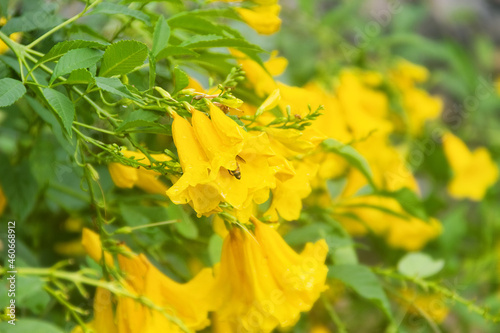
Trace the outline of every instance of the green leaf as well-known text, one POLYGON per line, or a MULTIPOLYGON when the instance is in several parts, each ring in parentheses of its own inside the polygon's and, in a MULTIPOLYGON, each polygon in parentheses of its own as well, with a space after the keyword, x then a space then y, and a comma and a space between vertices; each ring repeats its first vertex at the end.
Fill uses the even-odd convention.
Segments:
POLYGON ((103 56, 101 51, 91 49, 87 48, 78 48, 70 51, 63 55, 59 60, 55 68, 49 83, 52 84, 57 77, 68 74, 77 69, 84 69, 96 64, 103 56))
POLYGON ((174 70, 174 94, 188 86, 189 82, 189 77, 185 72, 180 69, 176 67, 174 70))
POLYGON ((43 56, 37 63, 35 67, 36 67, 42 63, 50 61, 53 61, 57 59, 68 52, 75 49, 86 48, 93 48, 103 50, 109 45, 93 41, 79 40, 72 40, 70 41, 66 41, 58 43, 51 48, 48 53, 43 56))
POLYGON ((16 299, 17 302, 21 307, 25 307, 32 311, 36 314, 41 314, 49 302, 50 298, 46 291, 43 290, 44 283, 41 279, 37 277, 25 276, 18 276, 16 280, 16 288, 17 286, 16 299))
POLYGON ((159 118, 159 115, 151 111, 139 110, 131 112, 128 116, 116 130, 117 132, 121 132, 126 130, 132 128, 143 126, 159 126, 156 122, 159 118))
POLYGON ((30 166, 28 160, 24 160, 20 165, 11 165, 6 156, 0 154, 0 163, 1 185, 6 197, 8 198, 8 205, 14 214, 9 217, 14 220, 25 221, 25 219, 33 209, 35 205, 38 193, 38 186, 36 180, 31 173, 30 166))
POLYGON ((445 263, 443 259, 435 260, 428 255, 420 252, 416 252, 414 253, 407 253, 404 257, 400 259, 397 266, 400 273, 406 276, 411 277, 427 278, 441 271, 445 263))
POLYGON ((174 225, 177 230, 180 234, 186 238, 191 239, 196 239, 198 236, 198 229, 196 225, 182 207, 183 206, 173 205, 174 204, 167 206, 167 208, 169 219, 176 219, 180 221, 174 224, 174 225))
POLYGON ((131 94, 127 87, 117 78, 96 77, 95 80, 97 86, 102 89, 106 91, 121 97, 131 99, 137 101, 141 100, 137 98, 131 94))
POLYGON ((220 260, 222 251, 223 244, 223 240, 218 234, 214 234, 209 238, 208 251, 209 257, 212 264, 213 265, 217 264, 220 260))
POLYGON ((53 89, 49 88, 45 88, 42 92, 49 105, 54 112, 59 116, 65 129, 70 136, 73 134, 71 129, 75 114, 75 109, 74 105, 69 98, 65 95, 53 89))
MULTIPOLYGON (((15 333, 30 333, 34 332, 39 333, 64 333, 64 330, 48 322, 35 319, 27 318, 23 318, 15 322, 15 333)), ((12 325, 5 321, 0 323, 0 332, 11 332, 13 325, 12 325)))
POLYGON ((155 27, 153 35, 153 39, 152 52, 155 57, 160 53, 160 51, 167 47, 170 36, 170 27, 163 15, 160 15, 155 27))
POLYGON ((340 280, 345 284, 353 289, 360 296, 372 302, 384 312, 388 318, 392 320, 392 316, 388 299, 377 277, 368 267, 360 265, 336 265, 329 267, 328 276, 330 278, 335 278, 340 280))
POLYGON ((0 79, 0 107, 5 107, 13 104, 19 99, 26 93, 26 89, 21 81, 9 78, 0 79))
MULTIPOLYGON (((9 19, 7 23, 3 26, 1 30, 4 34, 9 35, 15 32, 24 32, 31 31, 39 29, 49 29, 58 25, 63 20, 58 16, 52 13, 48 6, 51 6, 48 2, 44 10, 38 11, 32 11, 24 13, 22 16, 9 19)), ((54 6, 55 4, 51 5, 54 6)))
POLYGON ((149 26, 151 26, 151 21, 148 15, 143 12, 138 10, 132 9, 126 6, 107 2, 105 2, 98 5, 92 13, 93 14, 107 14, 111 15, 122 14, 139 20, 143 22, 149 26))
POLYGON ((213 23, 209 20, 204 18, 204 17, 193 15, 190 13, 182 13, 169 19, 168 22, 169 26, 173 29, 183 29, 194 32, 199 35, 205 35, 214 34, 223 37, 232 37, 226 35, 224 29, 220 26, 213 23))
POLYGON ((84 68, 83 68, 72 71, 68 78, 65 82, 65 84, 87 84, 94 83, 95 81, 94 77, 90 71, 84 68))
POLYGON ((266 52, 258 46, 248 42, 246 40, 235 38, 224 38, 220 36, 214 35, 197 35, 185 41, 180 45, 181 47, 196 48, 201 48, 224 47, 230 47, 238 49, 247 49, 260 52, 266 52))
POLYGON ((342 143, 334 139, 329 138, 322 143, 323 148, 328 151, 336 154, 342 157, 347 160, 350 164, 352 166, 359 170, 365 177, 373 188, 376 188, 373 178, 371 169, 368 163, 364 157, 356 150, 352 147, 348 145, 342 143))
POLYGON ((125 40, 109 45, 104 54, 99 76, 109 77, 110 76, 127 74, 132 71, 137 67, 143 65, 148 55, 148 50, 146 45, 137 41, 125 40))
POLYGON ((156 81, 156 59, 152 52, 150 50, 149 52, 149 89, 153 89, 155 85, 156 81))
POLYGON ((394 192, 389 192, 383 191, 379 194, 386 196, 396 199, 407 213, 413 216, 423 220, 428 220, 428 216, 426 212, 425 208, 421 200, 416 193, 408 188, 403 188, 399 190, 394 192))
POLYGON ((177 46, 168 46, 160 51, 156 57, 157 61, 163 58, 170 56, 186 55, 189 56, 198 56, 200 55, 196 52, 188 48, 177 46))

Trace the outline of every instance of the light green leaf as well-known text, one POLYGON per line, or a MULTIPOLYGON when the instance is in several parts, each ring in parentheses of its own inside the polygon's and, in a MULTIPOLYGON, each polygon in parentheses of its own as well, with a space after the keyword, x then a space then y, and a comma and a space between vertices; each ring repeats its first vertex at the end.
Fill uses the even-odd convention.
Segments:
POLYGON ((388 299, 377 277, 368 267, 361 265, 336 265, 329 267, 328 276, 330 278, 335 278, 340 280, 345 284, 353 289, 360 296, 372 302, 384 312, 388 318, 392 320, 392 316, 388 299))
POLYGON ((72 40, 70 41, 66 41, 58 43, 51 48, 48 53, 43 56, 37 63, 36 66, 37 66, 44 62, 53 61, 57 59, 66 53, 71 50, 83 48, 91 48, 103 50, 109 45, 93 41, 79 40, 72 40))
POLYGON ((391 197, 397 200, 400 204, 403 209, 409 214, 420 219, 424 220, 428 220, 428 216, 426 212, 425 208, 421 200, 415 192, 407 188, 403 188, 399 190, 394 192, 380 192, 380 194, 386 196, 391 197))
POLYGON ((77 69, 84 69, 96 64, 102 57, 101 51, 91 49, 87 48, 78 48, 70 51, 63 55, 59 60, 55 68, 49 83, 52 84, 57 77, 68 74, 77 69))
POLYGON ((175 86, 174 90, 174 94, 186 87, 189 83, 189 77, 185 72, 180 69, 176 67, 174 70, 174 86, 175 86))
POLYGON ((163 15, 160 15, 155 27, 153 35, 153 39, 152 52, 155 57, 160 53, 160 51, 167 47, 170 36, 170 27, 166 20, 165 20, 163 15))
MULTIPOLYGON (((65 333, 62 329, 48 322, 35 319, 27 318, 23 318, 16 322, 14 327, 15 327, 14 331, 17 333, 34 333, 32 332, 41 333, 65 333)), ((0 323, 0 332, 11 332, 13 325, 11 325, 5 321, 0 323)))
POLYGON ((174 225, 178 232, 183 236, 189 239, 196 239, 198 236, 198 229, 195 223, 191 219, 189 215, 185 212, 182 206, 174 205, 169 205, 167 208, 169 219, 176 219, 180 221, 174 224, 174 225))
POLYGON ((424 278, 432 276, 441 271, 445 263, 443 259, 435 260, 428 255, 423 253, 417 252, 412 253, 407 253, 404 257, 400 259, 397 266, 400 273, 409 277, 415 277, 424 278))
POLYGON ((132 17, 141 21, 145 23, 150 26, 151 25, 151 21, 148 15, 143 12, 138 10, 132 9, 126 6, 108 2, 105 2, 98 5, 92 13, 93 14, 107 14, 112 15, 121 14, 132 17))
POLYGON ((347 160, 350 164, 361 172, 365 177, 373 188, 376 188, 373 178, 372 172, 370 167, 368 163, 364 157, 356 150, 352 147, 348 145, 342 143, 334 139, 329 138, 322 143, 323 148, 327 151, 334 153, 342 157, 347 160))
POLYGON ((198 34, 204 35, 213 34, 223 37, 232 37, 226 35, 224 29, 220 26, 213 23, 209 20, 201 16, 193 15, 190 13, 182 13, 169 19, 168 22, 169 26, 173 29, 182 29, 194 32, 198 34))
POLYGON ((97 86, 102 89, 106 91, 116 95, 124 98, 128 98, 137 101, 141 100, 137 98, 131 94, 127 87, 117 78, 96 77, 95 80, 97 86))
POLYGON ((148 55, 148 50, 146 45, 136 41, 124 40, 108 46, 104 54, 99 75, 106 77, 117 75, 121 75, 129 73, 137 67, 143 65, 144 62, 148 55))
POLYGON ((65 82, 65 84, 87 84, 94 83, 95 81, 94 77, 90 71, 84 68, 83 68, 72 71, 68 78, 65 82))
POLYGON ((13 104, 19 99, 26 93, 26 89, 21 81, 9 78, 0 79, 0 107, 5 107, 13 104))
POLYGON ((181 55, 194 56, 198 56, 200 55, 196 52, 188 48, 177 46, 168 46, 160 51, 156 57, 156 61, 161 60, 159 59, 165 58, 169 56, 176 56, 181 55))
POLYGON ((223 244, 223 240, 218 234, 214 234, 210 237, 208 247, 209 258, 213 266, 214 265, 221 261, 220 260, 222 251, 223 244))
POLYGON ((121 132, 131 128, 143 126, 159 126, 156 122, 160 117, 152 111, 137 110, 132 112, 128 116, 116 130, 117 132, 121 132))
POLYGON ((196 35, 180 44, 181 47, 196 48, 201 48, 224 47, 230 47, 238 49, 246 49, 261 52, 266 52, 258 46, 248 42, 246 40, 235 38, 224 38, 220 36, 214 35, 196 35))
POLYGON ((71 129, 75 114, 75 109, 74 105, 69 98, 65 95, 53 89, 49 88, 43 89, 43 94, 52 110, 59 116, 66 131, 71 137, 72 131, 71 129))
POLYGON ((1 30, 4 34, 9 35, 15 32, 24 32, 31 31, 39 29, 49 29, 58 25, 61 21, 61 17, 52 13, 51 7, 57 5, 55 4, 46 3, 45 10, 25 12, 22 16, 12 18, 8 20, 1 30))

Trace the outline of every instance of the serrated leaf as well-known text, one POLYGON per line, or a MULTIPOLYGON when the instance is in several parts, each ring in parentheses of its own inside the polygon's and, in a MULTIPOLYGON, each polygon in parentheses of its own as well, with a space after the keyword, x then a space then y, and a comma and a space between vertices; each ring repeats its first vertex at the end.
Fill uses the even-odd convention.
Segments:
POLYGON ((53 61, 60 57, 69 51, 76 49, 85 48, 93 48, 103 50, 109 45, 93 41, 79 40, 72 40, 70 41, 66 41, 58 43, 51 48, 48 53, 43 56, 37 63, 35 67, 39 65, 44 62, 53 61))
POLYGON ((168 22, 169 26, 173 29, 182 29, 194 32, 198 34, 205 35, 213 34, 218 35, 222 37, 227 37, 224 29, 220 26, 211 22, 203 17, 194 15, 190 13, 182 13, 169 19, 168 22))
POLYGON ((151 25, 151 21, 148 15, 143 12, 138 10, 132 9, 126 6, 113 3, 105 2, 98 5, 91 14, 107 14, 111 15, 122 14, 139 20, 145 23, 150 26, 151 25))
POLYGON ((189 76, 182 70, 176 67, 174 70, 174 94, 183 89, 187 86, 189 85, 189 76))
POLYGON ((201 48, 224 47, 230 47, 238 49, 246 49, 261 52, 266 52, 261 48, 254 44, 250 43, 243 39, 233 38, 224 38, 220 36, 214 35, 197 35, 180 44, 181 47, 196 48, 201 48))
POLYGON ((148 53, 147 45, 136 41, 124 40, 108 46, 104 54, 99 75, 106 77, 117 75, 121 75, 129 73, 137 67, 142 65, 147 57, 148 53))
POLYGON ((141 100, 137 98, 131 94, 127 87, 117 78, 96 77, 95 82, 98 87, 106 91, 116 95, 124 98, 128 98, 137 101, 141 100))
POLYGON ((345 284, 353 289, 360 296, 372 302, 384 312, 389 319, 392 319, 392 316, 388 299, 377 277, 368 267, 360 265, 336 265, 329 267, 328 276, 330 278, 335 278, 340 280, 345 284))
POLYGON ((376 188, 373 178, 372 172, 370 166, 366 160, 357 150, 350 146, 342 143, 334 139, 329 138, 322 143, 323 148, 328 151, 336 154, 342 157, 347 160, 350 164, 361 172, 365 177, 373 188, 376 188))
POLYGON ((186 55, 193 56, 198 56, 200 55, 196 52, 188 48, 177 46, 168 46, 160 51, 156 57, 157 61, 163 58, 165 58, 169 56, 186 55))
POLYGON ((21 81, 9 78, 0 79, 0 107, 5 107, 13 104, 19 99, 26 93, 26 89, 21 81))
POLYGON ((87 48, 80 48, 78 49, 72 50, 63 55, 59 60, 54 70, 51 78, 49 83, 52 84, 57 77, 68 74, 77 69, 84 69, 96 64, 103 56, 101 51, 91 49, 87 48))
POLYGON ((400 273, 406 276, 411 277, 427 278, 441 271, 445 263, 443 259, 435 260, 428 255, 420 252, 416 252, 414 253, 407 253, 404 257, 400 259, 397 266, 400 273))
POLYGON ((56 4, 52 4, 47 3, 45 10, 41 11, 32 11, 24 13, 22 16, 9 19, 5 25, 3 26, 1 30, 4 34, 9 35, 15 32, 24 32, 31 31, 39 29, 49 29, 54 27, 58 25, 62 20, 60 16, 51 13, 50 7, 52 7, 56 4))
POLYGON ((84 68, 83 68, 72 71, 68 78, 65 82, 65 84, 87 84, 94 83, 95 81, 94 77, 90 71, 84 68))
POLYGON ((65 129, 70 136, 73 134, 71 129, 75 114, 75 109, 74 105, 69 98, 65 95, 53 89, 49 88, 45 88, 42 92, 49 105, 54 112, 59 116, 65 129))
POLYGON ((165 19, 163 15, 160 15, 155 27, 153 35, 153 39, 152 52, 155 57, 166 47, 167 47, 170 36, 170 27, 168 23, 165 19))
POLYGON ((122 123, 116 130, 117 132, 121 132, 131 128, 143 126, 150 126, 159 125, 155 122, 159 119, 159 115, 158 115, 151 111, 147 111, 139 109, 130 113, 127 117, 122 123))

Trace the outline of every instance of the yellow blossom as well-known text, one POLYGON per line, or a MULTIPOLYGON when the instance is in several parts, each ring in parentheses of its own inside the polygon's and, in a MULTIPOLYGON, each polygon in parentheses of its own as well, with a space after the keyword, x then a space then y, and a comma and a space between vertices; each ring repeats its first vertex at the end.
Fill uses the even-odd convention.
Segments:
POLYGON ((485 196, 487 189, 497 182, 499 174, 498 168, 492 159, 487 149, 483 147, 480 147, 471 152, 462 140, 450 133, 446 133, 443 137, 443 146, 445 154, 453 172, 453 177, 451 181, 448 185, 448 191, 453 197, 461 199, 466 198, 476 201, 480 200, 485 196))
MULTIPOLYGON (((12 34, 8 37, 12 40, 16 42, 19 42, 22 36, 22 34, 23 33, 17 32, 12 34)), ((9 50, 9 48, 4 42, 0 40, 0 54, 3 54, 9 50)), ((0 20, 0 27, 4 26, 7 22, 6 18, 5 17, 1 17, 0 20)))
MULTIPOLYGON (((118 163, 110 163, 108 167, 111 177, 116 186, 122 188, 132 188, 136 186, 149 193, 160 194, 164 195, 168 187, 161 181, 157 179, 161 174, 153 170, 148 170, 143 167, 136 168, 118 163)), ((143 164, 151 165, 150 161, 143 153, 125 150, 121 153, 128 158, 133 158, 143 164)), ((158 161, 168 161, 172 159, 165 154, 152 154, 151 157, 158 161)))
POLYGON ((326 289, 325 283, 327 268, 323 263, 327 253, 328 248, 324 240, 307 244, 303 252, 299 255, 292 250, 275 230, 253 218, 255 229, 253 233, 236 228, 232 229, 224 241, 220 266, 216 267, 213 304, 215 308, 214 325, 217 332, 270 332, 277 327, 291 327, 298 321, 301 312, 310 310, 322 291, 326 289))
POLYGON ((416 315, 420 315, 423 313, 431 318, 435 323, 440 324, 445 320, 449 312, 449 309, 445 302, 444 297, 439 294, 427 293, 420 293, 413 289, 405 288, 399 291, 401 296, 403 305, 406 306, 409 312, 416 315))
POLYGON ((281 20, 278 15, 281 9, 280 5, 274 4, 270 5, 260 5, 253 7, 249 8, 235 8, 238 13, 246 23, 260 34, 269 35, 274 33, 278 31, 281 25, 281 20))
MULTIPOLYGON (((118 254, 118 265, 124 276, 123 284, 130 293, 147 299, 153 303, 155 308, 148 307, 132 298, 124 296, 114 296, 115 302, 108 291, 98 288, 96 292, 96 299, 94 303, 94 320, 88 325, 98 333, 119 332, 182 332, 181 328, 167 317, 164 312, 157 310, 161 308, 167 313, 176 317, 190 330, 200 330, 208 326, 209 322, 207 317, 209 302, 205 296, 211 283, 212 275, 211 269, 204 269, 190 282, 183 284, 179 284, 161 273, 158 269, 151 264, 145 256, 132 254, 128 248, 122 245, 124 251, 129 252, 129 256, 118 254), (116 302, 116 311, 113 306, 116 302)), ((84 230, 82 243, 93 259, 99 259, 99 255, 96 256, 96 252, 102 252, 99 236, 87 229, 84 230)))

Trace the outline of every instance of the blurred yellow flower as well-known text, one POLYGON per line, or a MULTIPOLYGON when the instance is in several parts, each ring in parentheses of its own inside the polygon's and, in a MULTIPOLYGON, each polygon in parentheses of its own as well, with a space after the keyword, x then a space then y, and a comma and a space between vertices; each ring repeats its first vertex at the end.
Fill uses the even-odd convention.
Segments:
MULTIPOLYGON (((16 42, 18 42, 21 40, 22 34, 23 33, 17 32, 12 34, 8 37, 12 40, 16 42)), ((9 50, 9 48, 1 39, 0 41, 0 54, 3 54, 9 50)), ((2 27, 7 23, 7 19, 5 17, 1 17, 0 20, 0 27, 2 27)))
MULTIPOLYGON (((163 275, 157 268, 153 266, 143 254, 134 255, 126 246, 122 246, 125 252, 130 252, 127 256, 119 254, 118 259, 119 268, 124 275, 123 284, 133 295, 145 297, 155 305, 155 310, 129 297, 121 296, 112 297, 107 290, 97 289, 94 305, 94 320, 89 324, 97 333, 120 332, 183 332, 180 327, 170 320, 157 308, 163 308, 165 312, 178 318, 190 330, 201 330, 210 324, 207 316, 210 303, 205 297, 211 284, 212 276, 212 269, 204 269, 193 279, 188 283, 180 284, 163 275)), ((82 243, 93 259, 99 259, 98 251, 101 247, 99 236, 88 229, 84 229, 82 243)))
MULTIPOLYGON (((149 193, 165 195, 168 188, 163 182, 157 179, 161 174, 153 170, 148 170, 143 167, 136 168, 131 166, 127 166, 119 163, 110 163, 108 167, 111 177, 116 186, 122 188, 132 188, 136 186, 149 193)), ((125 150, 121 153, 128 158, 133 158, 143 164, 151 165, 150 161, 143 153, 125 150)), ((159 161, 168 161, 172 159, 165 154, 153 154, 150 156, 159 161)))
POLYGON ((236 8, 236 10, 241 17, 246 23, 260 34, 268 35, 272 34, 276 32, 280 29, 281 24, 281 20, 278 15, 281 9, 280 5, 274 4, 269 5, 260 5, 249 8, 236 8))
POLYGON ((453 177, 451 181, 448 185, 448 192, 454 197, 459 199, 466 198, 476 201, 480 200, 485 196, 487 189, 497 182, 499 174, 498 168, 492 159, 487 149, 483 147, 480 147, 471 152, 462 140, 450 133, 446 133, 442 138, 444 151, 453 172, 453 177))
POLYGON ((315 243, 308 243, 301 255, 294 252, 274 229, 252 218, 255 229, 254 233, 234 227, 224 241, 220 266, 215 268, 215 284, 213 300, 215 309, 214 324, 216 332, 270 332, 277 327, 289 327, 294 325, 300 317, 300 312, 309 311, 321 292, 327 288, 325 284, 327 269, 324 262, 328 249, 326 242, 322 240, 315 243))
POLYGON ((403 306, 405 306, 410 313, 417 315, 421 315, 423 313, 431 318, 435 323, 439 324, 443 322, 446 318, 449 312, 449 308, 444 301, 444 297, 438 294, 424 294, 420 293, 413 289, 405 288, 398 291, 403 299, 403 306))

